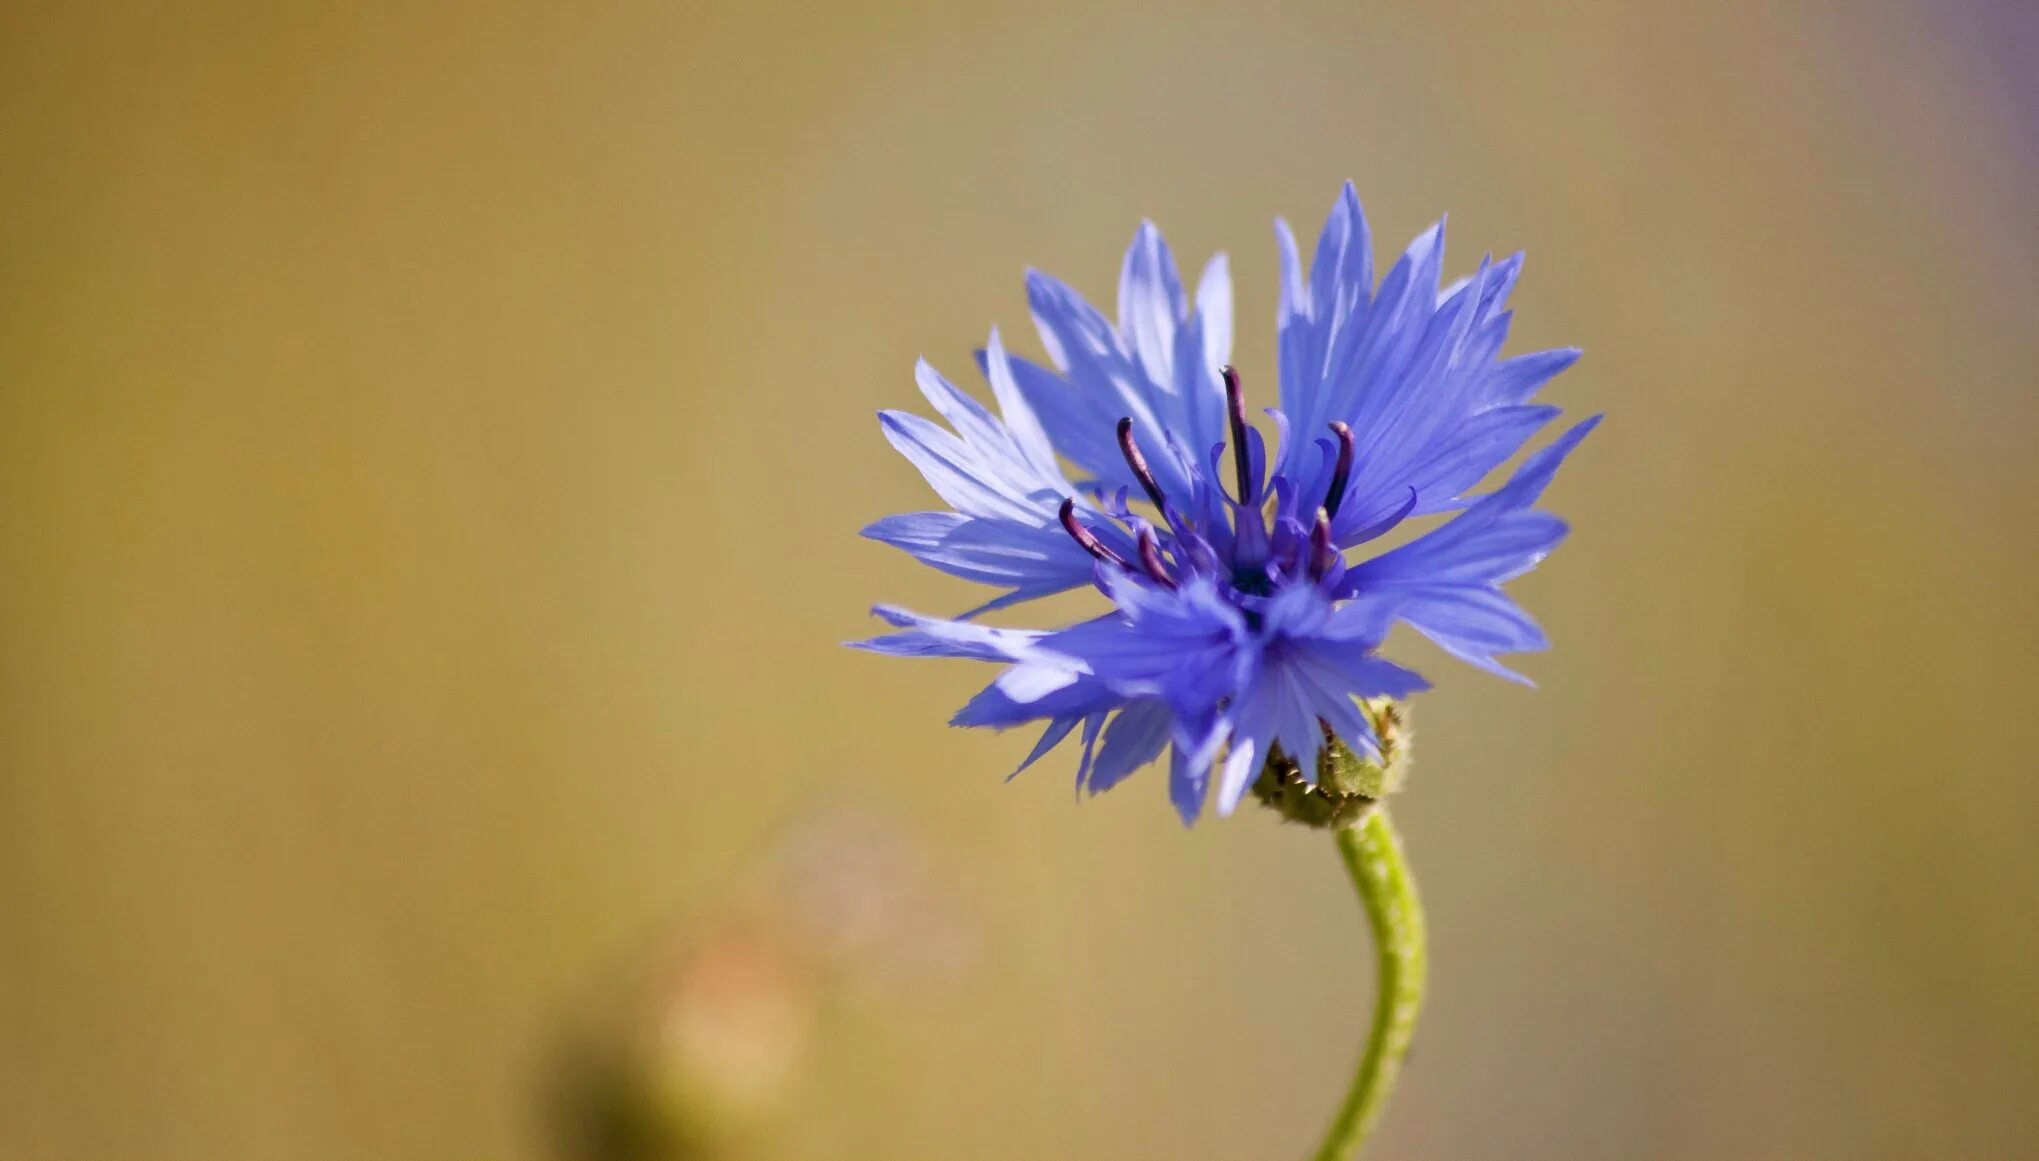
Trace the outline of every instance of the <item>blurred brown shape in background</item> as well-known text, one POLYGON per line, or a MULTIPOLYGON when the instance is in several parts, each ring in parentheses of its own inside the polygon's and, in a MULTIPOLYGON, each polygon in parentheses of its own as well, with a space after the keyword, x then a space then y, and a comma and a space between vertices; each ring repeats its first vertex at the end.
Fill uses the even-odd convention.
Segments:
POLYGON ((868 811, 844 810, 809 819, 741 877, 735 890, 707 916, 679 923, 573 1016, 550 1067, 549 1113, 564 1156, 582 1161, 690 1161, 751 1156, 796 1102, 830 998, 882 995, 893 1005, 924 997, 928 988, 948 988, 965 961, 969 941, 954 902, 935 885, 944 879, 899 823, 868 811))

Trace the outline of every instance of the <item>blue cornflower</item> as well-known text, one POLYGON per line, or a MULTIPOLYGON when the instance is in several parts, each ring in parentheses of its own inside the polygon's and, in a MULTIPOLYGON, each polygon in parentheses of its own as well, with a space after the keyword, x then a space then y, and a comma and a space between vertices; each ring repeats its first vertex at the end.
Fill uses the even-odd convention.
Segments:
POLYGON ((1143 223, 1124 259, 1116 326, 1065 284, 1036 271, 1027 275, 1030 308, 1054 371, 1008 353, 995 329, 977 361, 1000 411, 996 416, 922 362, 918 385, 953 431, 911 413, 881 412, 883 431, 952 509, 886 517, 864 531, 942 571, 1009 591, 954 621, 882 606, 874 611, 899 630, 859 644, 881 654, 973 658, 1006 667, 953 718, 953 725, 997 727, 1046 723, 1022 770, 1080 729, 1079 787, 1102 792, 1170 749, 1170 794, 1185 823, 1198 816, 1215 773, 1219 813, 1229 813, 1277 750, 1311 777, 1328 738, 1377 759, 1380 739, 1358 699, 1402 698, 1429 686, 1419 674, 1376 655, 1391 624, 1405 621, 1457 658, 1517 681, 1496 654, 1545 648, 1545 635, 1499 586, 1538 564, 1567 532, 1562 520, 1532 507, 1564 459, 1599 420, 1585 420, 1527 459, 1499 489, 1468 494, 1560 413, 1530 399, 1579 355, 1569 348, 1500 359, 1520 257, 1483 262, 1472 276, 1440 290, 1444 224, 1420 235, 1375 288, 1365 216, 1349 183, 1325 225, 1306 278, 1288 225, 1276 222, 1283 269, 1279 325, 1280 408, 1266 410, 1279 439, 1273 451, 1247 420, 1244 391, 1229 365, 1233 300, 1224 255, 1209 262, 1190 301, 1160 231, 1143 223), (1094 583, 1114 607, 1101 617, 1052 632, 988 627, 970 619, 984 611, 1094 583), (1355 562, 1346 555, 1414 518, 1444 513, 1453 517, 1390 551, 1355 562))

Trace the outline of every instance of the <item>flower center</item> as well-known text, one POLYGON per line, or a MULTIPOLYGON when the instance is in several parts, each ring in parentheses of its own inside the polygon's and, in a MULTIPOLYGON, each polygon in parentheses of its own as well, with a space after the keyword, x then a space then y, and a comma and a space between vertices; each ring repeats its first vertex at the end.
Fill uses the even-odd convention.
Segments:
MULTIPOLYGON (((1282 580, 1303 574, 1313 583, 1322 581, 1339 560, 1330 525, 1346 495, 1355 463, 1356 439, 1348 424, 1336 420, 1328 425, 1337 442, 1328 486, 1306 536, 1281 532, 1283 515, 1301 515, 1287 510, 1294 492, 1287 478, 1276 475, 1262 489, 1255 466, 1255 438, 1247 423, 1244 394, 1238 373, 1230 365, 1221 368, 1234 470, 1234 518, 1228 545, 1229 567, 1221 570, 1237 593, 1255 597, 1271 596, 1282 580), (1277 503, 1275 544, 1271 544, 1263 508, 1270 491, 1282 499, 1277 503)), ((1169 549, 1177 570, 1196 569, 1199 559, 1215 566, 1221 554, 1165 493, 1135 437, 1132 417, 1120 418, 1115 432, 1118 446, 1130 472, 1172 533, 1169 549)), ((1134 529, 1134 560, 1108 544, 1078 520, 1073 497, 1064 500, 1059 515, 1063 528, 1080 547, 1100 561, 1174 590, 1178 583, 1162 553, 1162 540, 1153 527, 1121 509, 1116 515, 1134 529)), ((1221 499, 1232 500, 1214 480, 1209 486, 1221 499)))

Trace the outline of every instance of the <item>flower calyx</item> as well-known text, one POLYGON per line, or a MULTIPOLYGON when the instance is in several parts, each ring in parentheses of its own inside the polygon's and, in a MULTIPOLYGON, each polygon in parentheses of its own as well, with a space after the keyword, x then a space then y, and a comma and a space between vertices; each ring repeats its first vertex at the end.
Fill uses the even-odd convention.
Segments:
POLYGON ((1361 704, 1373 725, 1381 753, 1378 761, 1352 750, 1326 726, 1325 741, 1317 760, 1314 780, 1306 778, 1298 763, 1277 746, 1271 749, 1269 759, 1251 788, 1256 797, 1285 820, 1319 829, 1340 829, 1358 824, 1379 800, 1400 788, 1410 765, 1410 735, 1407 706, 1391 699, 1368 699, 1361 704))

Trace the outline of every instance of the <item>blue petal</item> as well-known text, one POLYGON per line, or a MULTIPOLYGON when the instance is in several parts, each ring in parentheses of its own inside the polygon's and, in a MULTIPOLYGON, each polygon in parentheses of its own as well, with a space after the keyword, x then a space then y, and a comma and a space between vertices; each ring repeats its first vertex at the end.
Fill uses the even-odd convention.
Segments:
POLYGON ((1328 643, 1314 643, 1298 652, 1304 664, 1322 675, 1319 679, 1326 687, 1348 697, 1369 698, 1387 697, 1401 699, 1430 688, 1430 683, 1418 673, 1379 657, 1368 650, 1342 647, 1328 643))
MULTIPOLYGON (((932 566, 965 579, 1012 588, 992 605, 1042 596, 1087 583, 1094 562, 1059 529, 1058 508, 1075 491, 1063 475, 1039 418, 1015 379, 996 330, 984 356, 984 368, 1002 415, 997 417, 922 361, 916 366, 916 380, 929 403, 953 427, 953 432, 917 415, 896 410, 879 413, 886 439, 919 469, 932 488, 956 510, 952 513, 916 513, 882 519, 865 529, 865 535, 901 548, 932 566)), ((1131 543, 1116 529, 1106 536, 1115 549, 1131 543)))
POLYGON ((1011 440, 1040 479, 1060 482, 1063 478, 1055 459, 1054 448, 1037 413, 1016 381, 1010 358, 1004 347, 999 331, 994 326, 980 361, 980 365, 996 400, 1011 440))
POLYGON ((1404 502, 1412 486, 1418 491, 1417 515, 1461 507, 1465 492, 1515 452, 1552 413, 1517 410, 1491 417, 1492 410, 1518 407, 1576 356, 1567 350, 1494 363, 1509 328, 1505 303, 1522 270, 1521 254, 1482 264, 1478 272, 1439 291, 1444 232, 1442 221, 1414 241, 1371 294, 1364 218, 1349 187, 1325 223, 1306 280, 1291 232, 1278 222, 1282 277, 1280 348, 1283 405, 1299 436, 1284 452, 1281 470, 1307 495, 1322 495, 1330 469, 1305 450, 1334 419, 1360 433, 1360 453, 1334 524, 1334 539, 1345 548, 1361 542, 1358 530, 1376 525, 1404 502))
POLYGON ((1220 776, 1218 806, 1220 814, 1232 813, 1277 743, 1311 777, 1324 739, 1320 719, 1358 715, 1348 695, 1326 687, 1307 667, 1296 665, 1292 653, 1270 657, 1240 687, 1228 710, 1230 721, 1230 751, 1220 776))
POLYGON ((1008 442, 1005 429, 981 404, 952 385, 924 359, 916 364, 916 384, 930 404, 950 425, 965 443, 979 450, 1001 446, 1008 442))
POLYGON ((1131 357, 1115 328, 1073 289, 1046 273, 1029 270, 1027 278, 1029 302, 1041 339, 1055 365, 1078 385, 1108 397, 1118 416, 1131 416, 1146 429, 1159 433, 1161 427, 1145 372, 1131 357))
POLYGON ((1166 704, 1158 698, 1135 700, 1116 715, 1104 733, 1102 746, 1090 771, 1087 790, 1094 794, 1109 790, 1139 768, 1154 760, 1169 740, 1172 719, 1166 704))
POLYGON ((1235 811, 1246 790, 1265 763, 1268 744, 1267 736, 1245 734, 1235 731, 1231 739, 1229 751, 1219 773, 1219 782, 1216 808, 1220 816, 1229 816, 1235 811))
POLYGON ((1170 798, 1185 826, 1193 825, 1200 814, 1207 792, 1210 761, 1208 757, 1200 760, 1178 742, 1172 749, 1169 784, 1170 798))
POLYGON ((1017 663, 1000 673, 993 686, 1012 701, 1022 704, 1032 704, 1074 686, 1085 674, 1084 670, 1051 659, 1017 663))
MULTIPOLYGON (((1200 337, 1202 341, 1202 369, 1207 375, 1230 362, 1234 334, 1233 295, 1227 254, 1218 253, 1210 259, 1200 277, 1196 297, 1196 312, 1200 325, 1200 337)), ((1197 440, 1189 440, 1191 447, 1201 446, 1197 440)), ((1222 391, 1220 387, 1218 402, 1222 406, 1222 391)))
POLYGON ((1402 614, 1413 626, 1452 655, 1489 672, 1527 685, 1532 682, 1494 660, 1497 653, 1537 651, 1548 647, 1548 641, 1539 626, 1510 598, 1492 586, 1428 586, 1410 590, 1402 614))
POLYGON ((1495 661, 1494 653, 1545 648, 1546 640, 1531 620, 1497 589, 1499 584, 1533 568, 1563 537, 1566 525, 1555 516, 1530 509, 1567 456, 1600 421, 1597 416, 1578 425, 1528 459, 1502 488, 1484 497, 1450 522, 1403 546, 1351 569, 1346 582, 1354 591, 1394 601, 1396 614, 1460 659, 1511 679, 1524 680, 1495 661))
POLYGON ((1035 506, 1006 488, 1000 473, 965 443, 922 417, 899 411, 880 412, 881 425, 889 442, 919 470, 936 493, 958 511, 975 516, 1009 519, 1019 523, 1035 523, 1035 506))
POLYGON ((1321 230, 1306 285, 1293 233, 1285 222, 1276 222, 1282 269, 1282 295, 1278 314, 1281 399, 1283 409, 1303 432, 1315 433, 1336 416, 1332 394, 1340 382, 1330 363, 1334 345, 1364 333, 1375 314, 1370 231, 1354 188, 1348 181, 1321 230))
POLYGON ((1172 255, 1152 223, 1144 223, 1127 255, 1120 288, 1120 323, 1115 327, 1068 285, 1037 270, 1027 273, 1029 304, 1044 345, 1068 383, 1061 394, 1014 362, 1018 387, 1045 417, 1058 447, 1106 489, 1138 486, 1118 454, 1114 428, 1120 418, 1130 418, 1163 492, 1186 499, 1194 495, 1200 483, 1195 472, 1174 449, 1186 439, 1192 448, 1222 428, 1222 393, 1212 356, 1227 357, 1230 343, 1230 288, 1226 265, 1215 260, 1198 285, 1198 312, 1190 312, 1172 255), (1215 330, 1207 335, 1202 310, 1207 304, 1215 330))
POLYGON ((1351 575, 1361 590, 1396 584, 1461 583, 1492 583, 1511 578, 1533 567, 1563 537, 1567 526, 1555 516, 1529 510, 1566 456, 1600 420, 1598 416, 1579 424, 1525 462, 1505 486, 1480 500, 1448 523, 1401 547, 1356 567, 1351 575))
POLYGON ((1532 397, 1548 381, 1574 364, 1583 353, 1577 348, 1562 348, 1523 355, 1494 364, 1484 376, 1481 387, 1483 403, 1495 406, 1522 403, 1532 397))
POLYGON ((1581 422, 1525 461, 1508 483, 1481 501, 1482 506, 1490 500, 1502 507, 1525 507, 1536 502, 1563 462, 1586 436, 1601 423, 1603 416, 1595 415, 1581 422))
MULTIPOLYGON (((1115 439, 1116 422, 1125 413, 1113 404, 1111 393, 1081 390, 1052 371, 1026 359, 1008 355, 1008 369, 1021 396, 1041 420, 1056 450, 1094 478, 1116 481, 1126 469, 1115 439)), ((987 352, 978 352, 980 366, 989 375, 987 352)))
POLYGON ((1053 719, 1024 760, 1007 777, 1008 781, 1023 772, 1059 745, 1082 719, 1080 716, 1066 716, 1053 719))
MULTIPOLYGON (((1176 331, 1172 381, 1167 384, 1170 397, 1166 408, 1171 426, 1169 443, 1183 449, 1203 448, 1226 437, 1224 388, 1218 370, 1229 362, 1232 342, 1232 297, 1227 256, 1219 253, 1208 262, 1199 283, 1195 310, 1176 331)), ((1171 446, 1167 449, 1176 457, 1194 462, 1194 454, 1171 446)))
POLYGON ((1011 587, 1034 598, 1090 583, 1095 561, 1058 527, 1032 527, 1008 521, 972 517, 953 512, 922 512, 888 516, 863 529, 862 535, 908 552, 920 561, 949 574, 980 583, 1011 587))
MULTIPOLYGON (((1442 223, 1415 240, 1369 301, 1365 287, 1346 286, 1335 276, 1329 278, 1338 295, 1327 302, 1315 289, 1327 281, 1322 271, 1312 268, 1312 290, 1304 296, 1295 262, 1294 243, 1285 226, 1280 229, 1285 283, 1281 350, 1284 409, 1301 432, 1313 435, 1334 419, 1343 420, 1364 434, 1380 430, 1372 422, 1369 399, 1403 382, 1402 366, 1435 309, 1435 287, 1442 254, 1442 223), (1308 300, 1296 306, 1291 299, 1300 295, 1308 300)), ((1342 218, 1335 210, 1318 248, 1319 263, 1335 249, 1342 218)), ((1357 259, 1348 253, 1343 262, 1350 273, 1357 259)), ((1297 475, 1300 465, 1292 459, 1285 470, 1297 475)))
POLYGON ((1348 321, 1364 315, 1373 287, 1370 231, 1354 185, 1347 181, 1322 230, 1311 270, 1311 301, 1318 318, 1348 321))
POLYGON ((1413 510, 1417 515, 1440 511, 1465 503, 1460 497, 1513 455, 1560 413, 1559 408, 1543 406, 1507 406, 1494 408, 1470 417, 1444 440, 1434 441, 1428 460, 1410 467, 1402 484, 1419 492, 1419 501, 1413 510))
POLYGON ((1119 290, 1119 330, 1141 362, 1150 381, 1169 384, 1174 378, 1174 339, 1177 326, 1187 309, 1176 263, 1161 234, 1151 221, 1143 221, 1124 259, 1119 290))
POLYGON ((1530 511, 1510 511, 1472 522, 1462 516, 1426 535, 1355 569, 1361 588, 1403 584, 1450 583, 1481 584, 1504 582, 1532 569, 1566 535, 1566 523, 1552 514, 1530 511))
POLYGON ((872 613, 890 624, 907 631, 850 643, 850 647, 889 655, 955 658, 991 661, 1008 661, 1027 656, 1045 635, 1039 631, 995 628, 971 623, 921 616, 895 606, 880 605, 873 608, 872 613))
POLYGON ((1105 715, 1101 713, 1089 715, 1084 721, 1082 739, 1083 749, 1076 775, 1076 785, 1079 793, 1089 780, 1095 757, 1097 740, 1105 721, 1105 715))
POLYGON ((975 695, 951 717, 949 724, 956 727, 1004 729, 1036 721, 1103 713, 1119 708, 1126 700, 1093 678, 1080 677, 1075 681, 1032 702, 1021 702, 1012 698, 995 682, 975 695))
POLYGON ((1317 395, 1320 384, 1321 354, 1317 349, 1315 327, 1295 235, 1285 220, 1276 219, 1275 228, 1280 264, 1280 293, 1278 311, 1278 375, 1280 404, 1293 423, 1302 424, 1305 431, 1314 431, 1320 421, 1317 395))

